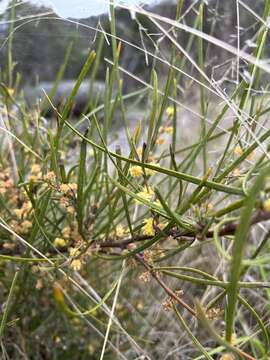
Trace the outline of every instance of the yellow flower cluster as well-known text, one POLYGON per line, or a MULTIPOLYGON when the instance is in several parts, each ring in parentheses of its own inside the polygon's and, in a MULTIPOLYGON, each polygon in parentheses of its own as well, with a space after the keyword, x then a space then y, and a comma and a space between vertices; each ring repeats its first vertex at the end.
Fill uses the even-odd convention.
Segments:
POLYGON ((52 171, 48 172, 47 174, 45 174, 43 178, 45 182, 47 182, 51 183, 55 182, 56 178, 56 176, 54 172, 52 171))
POLYGON ((145 283, 149 282, 151 280, 151 276, 149 271, 148 271, 141 273, 139 276, 139 280, 145 283))
POLYGON ((62 232, 62 236, 66 241, 74 243, 77 247, 83 245, 84 242, 82 237, 79 233, 78 229, 78 225, 77 222, 73 222, 68 226, 64 227, 61 232, 62 232))
MULTIPOLYGON (((131 176, 135 178, 143 176, 144 172, 143 173, 143 168, 140 166, 137 165, 135 166, 130 167, 129 172, 131 176)), ((156 172, 157 171, 149 168, 145 168, 145 172, 146 176, 150 176, 155 174, 156 172)), ((151 162, 147 163, 150 165, 159 166, 159 164, 151 162)))
POLYGON ((220 308, 213 308, 209 309, 206 313, 206 317, 210 320, 214 320, 220 318, 224 314, 224 310, 223 310, 220 308))
POLYGON ((75 213, 75 208, 74 207, 70 205, 71 206, 68 206, 66 207, 67 213, 71 214, 71 215, 75 213))
POLYGON ((75 183, 69 183, 67 184, 61 184, 58 189, 60 193, 62 193, 63 194, 61 198, 60 199, 60 205, 63 209, 64 207, 68 213, 73 214, 75 213, 75 210, 72 202, 72 198, 76 195, 77 188, 77 184, 75 183))
POLYGON ((234 150, 235 155, 241 156, 243 153, 242 147, 239 145, 237 145, 234 150))
POLYGON ((171 126, 165 126, 167 127, 162 126, 159 128, 159 132, 160 134, 164 133, 171 134, 173 133, 173 129, 175 129, 171 126))
POLYGON ((164 301, 162 303, 162 307, 165 312, 171 311, 173 308, 173 303, 172 298, 168 297, 170 298, 168 298, 164 301))
POLYGON ((0 194, 4 194, 9 190, 13 188, 14 184, 13 179, 12 181, 11 176, 10 169, 8 168, 4 170, 0 170, 0 194))
POLYGON ((70 238, 72 233, 72 230, 70 226, 66 226, 68 227, 63 228, 61 232, 62 232, 63 237, 66 239, 70 238))
POLYGON ((155 234, 155 230, 153 226, 153 219, 151 218, 149 218, 145 220, 145 223, 142 229, 144 235, 150 236, 154 236, 155 234))
MULTIPOLYGON (((160 126, 159 131, 159 135, 166 133, 170 135, 173 134, 174 128, 171 126, 160 126)), ((156 144, 159 145, 163 145, 165 143, 165 139, 163 137, 159 136, 158 136, 156 140, 156 144)))
POLYGON ((156 144, 159 145, 163 145, 165 143, 165 139, 160 137, 158 137, 156 141, 156 144))
POLYGON ((154 254, 152 250, 145 250, 143 253, 143 258, 146 263, 150 265, 153 265, 153 254, 154 254))
POLYGON ((265 211, 270 212, 270 198, 266 200, 265 200, 263 204, 263 207, 265 211))
POLYGON ((172 106, 168 106, 166 109, 166 113, 168 117, 173 117, 174 113, 174 107, 172 106))
POLYGON ((22 203, 20 208, 16 208, 12 211, 16 216, 19 219, 15 219, 11 221, 11 224, 14 231, 18 234, 23 235, 28 234, 32 227, 32 221, 28 218, 31 214, 32 210, 32 204, 30 200, 26 199, 22 202, 21 198, 17 197, 16 205, 18 202, 22 203))
MULTIPOLYGON (((243 149, 240 145, 237 145, 234 149, 234 153, 235 155, 240 156, 242 155, 244 150, 243 149)), ((253 151, 248 155, 247 155, 246 159, 248 160, 252 160, 254 158, 255 152, 253 151)))
POLYGON ((6 243, 2 243, 4 244, 2 245, 4 249, 9 250, 11 251, 15 249, 16 245, 15 243, 5 242, 6 243))
POLYGON ((61 184, 59 187, 60 192, 64 193, 66 195, 72 195, 70 194, 76 193, 77 189, 77 184, 75 183, 71 183, 67 184, 61 184))
POLYGON ((23 202, 22 206, 19 208, 14 209, 14 213, 17 217, 21 219, 29 215, 32 210, 32 204, 30 200, 25 200, 27 201, 23 202))
MULTIPOLYGON (((162 304, 163 310, 167 312, 168 311, 172 310, 173 309, 173 305, 175 302, 175 301, 172 297, 168 297, 162 304)), ((178 290, 174 292, 177 297, 182 297, 184 293, 183 294, 183 290, 178 290)))
POLYGON ((82 266, 82 262, 81 259, 73 259, 80 255, 80 251, 78 247, 72 247, 68 249, 70 257, 73 258, 70 264, 70 266, 73 270, 77 271, 81 270, 82 266))
MULTIPOLYGON (((70 265, 73 270, 77 271, 81 270, 82 266, 82 261, 79 259, 74 259, 72 260, 70 265)), ((79 249, 77 248, 69 248, 69 253, 72 258, 73 258, 79 255, 79 249)))
POLYGON ((70 248, 69 249, 69 253, 71 257, 75 257, 79 255, 79 249, 77 248, 72 247, 70 248))
POLYGON ((12 221, 11 224, 12 227, 15 232, 21 235, 23 235, 28 234, 30 230, 32 227, 32 222, 29 220, 23 220, 22 222, 12 221))
POLYGON ((67 243, 65 239, 61 238, 55 238, 54 243, 53 243, 56 248, 62 248, 66 247, 67 243))
POLYGON ((171 135, 173 132, 174 128, 171 126, 169 126, 164 129, 164 130, 166 133, 171 135))
POLYGON ((135 178, 137 177, 141 177, 143 174, 143 170, 141 166, 131 166, 129 170, 130 175, 135 178))
MULTIPOLYGON (((149 186, 145 186, 142 191, 141 191, 136 194, 144 200, 149 201, 151 201, 153 199, 154 193, 153 189, 149 186)), ((135 201, 138 203, 142 203, 141 201, 136 199, 135 201)))
POLYGON ((123 238, 128 232, 123 225, 120 224, 116 226, 115 233, 117 238, 123 238))
POLYGON ((38 164, 36 163, 32 165, 31 168, 30 172, 29 181, 35 182, 42 178, 41 166, 38 164))
POLYGON ((82 264, 80 259, 75 259, 73 260, 72 261, 70 265, 71 267, 74 271, 80 271, 82 267, 82 264))

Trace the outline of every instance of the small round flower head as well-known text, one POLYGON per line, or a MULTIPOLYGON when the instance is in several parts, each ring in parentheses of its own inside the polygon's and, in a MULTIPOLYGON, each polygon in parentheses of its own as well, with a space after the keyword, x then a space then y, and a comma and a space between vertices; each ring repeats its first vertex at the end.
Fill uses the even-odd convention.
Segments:
POLYGON ((48 173, 44 175, 44 181, 49 182, 54 182, 56 178, 56 176, 54 172, 52 171, 48 172, 48 173))
POLYGON ((234 150, 235 155, 241 156, 243 154, 243 150, 241 146, 239 145, 237 145, 234 150))
POLYGON ((71 229, 69 226, 64 228, 63 227, 62 231, 61 231, 64 238, 69 238, 71 235, 71 229))
POLYGON ((77 259, 76 259, 72 260, 72 261, 70 265, 73 270, 77 271, 81 270, 82 265, 81 260, 77 259))
POLYGON ((13 211, 15 215, 19 218, 22 218, 24 211, 24 209, 22 208, 18 209, 14 209, 13 211))
POLYGON ((68 183, 70 184, 61 184, 59 188, 61 192, 65 194, 69 194, 76 191, 77 189, 77 184, 73 183, 68 183))
POLYGON ((29 181, 36 182, 40 179, 42 175, 41 170, 41 166, 38 164, 33 164, 31 167, 31 173, 29 177, 29 181))
POLYGON ((184 295, 184 291, 181 289, 175 291, 176 296, 180 298, 184 295))
POLYGON ((169 126, 170 127, 167 127, 164 129, 167 134, 172 134, 173 132, 173 127, 169 126))
POLYGON ((265 211, 270 212, 270 198, 266 200, 265 200, 263 204, 263 207, 265 211))
POLYGON ((208 310, 206 314, 206 317, 211 320, 214 320, 219 318, 223 315, 224 311, 222 309, 218 308, 212 308, 208 310))
POLYGON ((156 144, 159 145, 163 145, 165 143, 165 139, 161 137, 158 137, 156 141, 156 144))
POLYGON ((32 222, 28 220, 24 220, 21 224, 20 226, 20 230, 19 232, 23 234, 27 234, 32 227, 32 222))
POLYGON ((153 220, 152 218, 148 218, 145 222, 145 224, 142 229, 144 235, 150 236, 154 236, 155 234, 155 230, 153 226, 153 220))
POLYGON ((79 255, 79 249, 77 248, 69 248, 69 253, 71 257, 75 257, 79 255))
POLYGON ((62 248, 66 246, 67 244, 65 239, 61 238, 55 238, 54 243, 53 243, 55 247, 60 248, 62 248))
POLYGON ((163 310, 167 312, 172 310, 173 308, 173 302, 171 298, 170 297, 166 299, 162 304, 163 310))
POLYGON ((142 167, 138 166, 132 166, 131 168, 130 166, 129 172, 132 177, 141 177, 143 175, 143 171, 142 167))
MULTIPOLYGON (((146 187, 146 185, 143 189, 143 191, 137 193, 138 196, 147 201, 151 201, 154 195, 154 191, 153 190, 150 186, 146 187)), ((141 201, 136 199, 135 201, 138 203, 141 203, 141 201)))
POLYGON ((29 181, 35 183, 33 182, 38 182, 39 180, 39 176, 35 175, 30 175, 29 177, 29 181))
POLYGON ((66 209, 69 214, 74 214, 75 212, 75 210, 73 206, 68 206, 66 209))
POLYGON ((172 117, 174 114, 174 107, 172 106, 168 106, 166 109, 166 113, 168 117, 172 117))
POLYGON ((22 206, 22 207, 24 210, 24 211, 28 212, 26 211, 31 211, 33 207, 32 208, 32 204, 30 200, 25 200, 22 206))
POLYGON ((2 245, 4 249, 9 250, 14 250, 16 246, 16 244, 14 243, 6 242, 2 245))
POLYGON ((126 231, 124 227, 122 227, 124 226, 120 224, 118 225, 117 225, 115 230, 116 234, 117 237, 120 238, 124 237, 126 233, 126 231))
POLYGON ((160 134, 164 133, 164 127, 162 126, 160 126, 158 131, 160 134))
POLYGON ((31 168, 31 173, 36 175, 40 173, 41 169, 41 166, 38 164, 33 164, 31 168))
POLYGON ((139 280, 145 283, 149 282, 151 279, 150 272, 148 271, 141 273, 139 277, 139 280))
POLYGON ((153 263, 153 251, 149 250, 145 250, 143 253, 143 258, 145 262, 152 265, 153 263))

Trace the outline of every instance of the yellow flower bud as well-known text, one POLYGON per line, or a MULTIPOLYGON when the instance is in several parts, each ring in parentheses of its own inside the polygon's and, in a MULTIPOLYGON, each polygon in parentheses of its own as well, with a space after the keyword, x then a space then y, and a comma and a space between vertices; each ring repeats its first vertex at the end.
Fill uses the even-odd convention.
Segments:
POLYGON ((131 168, 130 166, 129 172, 132 177, 141 177, 143 175, 143 171, 142 167, 138 166, 132 166, 131 168))

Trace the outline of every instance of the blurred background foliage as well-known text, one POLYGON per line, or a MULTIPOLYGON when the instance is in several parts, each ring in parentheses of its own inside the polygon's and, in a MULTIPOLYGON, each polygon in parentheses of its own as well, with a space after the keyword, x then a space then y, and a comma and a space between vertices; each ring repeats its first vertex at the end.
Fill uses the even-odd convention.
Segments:
MULTIPOLYGON (((34 84, 40 81, 53 81, 57 72, 63 61, 68 44, 73 41, 72 53, 65 74, 65 79, 72 79, 76 78, 84 61, 90 49, 95 49, 98 43, 97 39, 100 33, 95 30, 97 28, 106 32, 110 33, 110 23, 107 15, 80 20, 65 21, 54 14, 42 16, 41 14, 51 10, 43 7, 37 7, 28 3, 23 3, 16 7, 16 18, 13 45, 14 59, 17 71, 22 75, 23 83, 34 84)), ((152 52, 157 51, 156 44, 158 30, 150 19, 137 13, 136 18, 132 18, 130 11, 117 8, 116 13, 116 21, 117 33, 123 40, 144 48, 152 52)), ((214 0, 209 0, 205 9, 206 13, 204 17, 203 31, 227 42, 229 37, 232 45, 236 46, 237 36, 236 32, 237 24, 235 1, 231 0, 224 1, 214 0)), ((145 53, 124 43, 122 47, 121 63, 124 64, 126 70, 148 81, 151 71, 152 57, 147 57, 148 67, 145 53)), ((208 44, 205 49, 206 61, 206 70, 210 75, 213 70, 217 74, 223 74, 223 64, 229 59, 227 53, 219 48, 208 44)), ((249 12, 242 8, 240 13, 241 39, 242 45, 246 42, 247 47, 253 47, 251 40, 256 31, 256 22, 249 12)), ((2 46, 0 62, 1 69, 4 69, 7 59, 7 47, 8 25, 2 24, 11 17, 10 10, 1 16, 0 39, 2 46)), ((169 18, 174 18, 176 7, 175 2, 164 1, 158 4, 146 7, 148 10, 169 18)), ((182 14, 184 23, 193 27, 196 15, 190 1, 185 0, 182 14)), ((255 1, 249 0, 244 2, 259 14, 263 12, 264 0, 255 1)), ((163 57, 169 60, 170 54, 170 45, 167 39, 158 43, 163 57)), ((110 36, 105 44, 101 58, 111 57, 110 36)), ((97 79, 104 80, 106 63, 102 62, 97 74, 97 79)), ((178 41, 184 47, 188 40, 188 33, 179 32, 178 41)), ((125 89, 137 84, 127 75, 124 82, 125 89)), ((191 52, 195 57, 196 51, 196 41, 191 52)), ((158 64, 159 74, 166 71, 158 64)), ((270 41, 265 49, 269 53, 270 41)))

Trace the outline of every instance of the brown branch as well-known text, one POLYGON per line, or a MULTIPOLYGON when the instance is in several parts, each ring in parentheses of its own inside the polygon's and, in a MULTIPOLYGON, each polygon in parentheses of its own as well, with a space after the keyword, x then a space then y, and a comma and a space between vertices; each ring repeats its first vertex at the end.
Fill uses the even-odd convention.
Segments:
POLYGON ((137 254, 135 257, 150 273, 155 280, 156 280, 169 296, 173 299, 183 307, 192 315, 196 317, 196 312, 186 303, 176 295, 174 291, 169 288, 160 278, 152 268, 143 260, 141 256, 137 254))
MULTIPOLYGON (((270 219, 270 213, 262 210, 257 210, 253 215, 251 219, 251 226, 252 226, 258 223, 266 221, 270 219)), ((225 225, 221 228, 218 235, 220 236, 233 235, 236 231, 239 225, 239 223, 237 222, 233 222, 225 225)), ((213 237, 213 231, 210 231, 206 233, 206 237, 209 238, 213 237)))
MULTIPOLYGON (((153 236, 144 235, 140 235, 135 237, 131 237, 123 240, 119 240, 109 239, 108 241, 102 242, 96 241, 92 243, 93 246, 97 245, 101 248, 120 248, 125 249, 128 245, 133 243, 152 239, 153 236)), ((203 229, 198 230, 198 232, 188 232, 173 228, 164 235, 168 236, 172 236, 174 238, 179 238, 184 241, 190 241, 190 237, 194 238, 199 236, 202 232, 203 234, 203 229)), ((258 210, 253 214, 251 221, 251 226, 252 226, 258 223, 266 221, 270 219, 270 213, 262 210, 258 210)), ((221 228, 219 232, 219 236, 233 235, 236 231, 239 225, 236 221, 225 225, 221 228)), ((208 230, 203 238, 213 238, 213 230, 208 230)))

